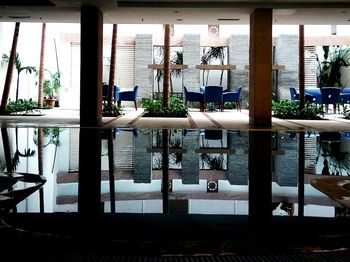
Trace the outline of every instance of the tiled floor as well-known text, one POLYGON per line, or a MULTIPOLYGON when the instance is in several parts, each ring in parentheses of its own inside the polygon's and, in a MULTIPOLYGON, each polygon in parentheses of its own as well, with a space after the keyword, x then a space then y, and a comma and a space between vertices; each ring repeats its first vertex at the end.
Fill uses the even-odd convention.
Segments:
MULTIPOLYGON (((137 111, 132 108, 124 108, 124 114, 118 117, 104 117, 102 121, 105 128, 116 127, 158 128, 189 128, 193 129, 197 128, 230 129, 238 129, 242 130, 257 129, 249 124, 249 110, 243 110, 240 112, 236 110, 226 110, 223 112, 201 112, 197 109, 190 109, 188 118, 153 118, 143 117, 144 110, 140 107, 137 111)), ((0 116, 0 124, 2 127, 7 126, 63 126, 79 127, 79 111, 55 108, 51 110, 41 110, 42 115, 28 116, 0 116)), ((350 120, 346 120, 342 115, 332 114, 325 115, 325 120, 285 120, 276 118, 272 118, 272 126, 268 129, 277 130, 308 130, 331 131, 350 131, 350 120)))

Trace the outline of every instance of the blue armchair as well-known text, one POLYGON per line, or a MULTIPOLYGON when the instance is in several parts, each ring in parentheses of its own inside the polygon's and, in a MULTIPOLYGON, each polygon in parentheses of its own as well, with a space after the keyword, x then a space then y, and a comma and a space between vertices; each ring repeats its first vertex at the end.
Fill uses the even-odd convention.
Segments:
POLYGON ((224 108, 224 103, 226 102, 230 102, 235 103, 237 110, 241 111, 241 100, 240 96, 242 88, 242 86, 238 86, 231 92, 224 92, 223 95, 222 112, 224 108))
POLYGON ((118 104, 118 107, 122 106, 121 105, 121 101, 133 101, 134 103, 135 110, 137 110, 137 99, 138 87, 139 86, 135 85, 132 91, 121 91, 119 92, 119 96, 117 100, 118 104))
MULTIPOLYGON (((104 82, 102 85, 102 97, 103 101, 107 101, 108 93, 108 87, 109 85, 104 82)), ((119 96, 120 86, 114 85, 113 95, 113 99, 114 103, 116 103, 118 99, 119 96)))
POLYGON ((188 91, 187 85, 186 87, 184 84, 183 90, 184 88, 185 104, 186 106, 188 102, 199 102, 200 104, 200 111, 204 111, 204 94, 197 92, 188 91))
POLYGON ((336 87, 322 87, 321 90, 322 100, 322 104, 325 105, 326 109, 326 112, 328 112, 328 106, 329 104, 333 104, 333 112, 336 113, 336 109, 340 102, 341 102, 340 97, 340 88, 336 87))
POLYGON ((221 86, 207 86, 205 87, 204 100, 204 108, 205 108, 207 103, 217 103, 222 112, 223 109, 222 107, 223 101, 223 87, 221 86))
POLYGON ((346 87, 341 91, 340 96, 340 103, 345 104, 350 104, 350 87, 346 87))
POLYGON ((290 92, 290 99, 293 101, 299 100, 299 93, 298 93, 296 88, 295 87, 291 87, 289 88, 290 92))

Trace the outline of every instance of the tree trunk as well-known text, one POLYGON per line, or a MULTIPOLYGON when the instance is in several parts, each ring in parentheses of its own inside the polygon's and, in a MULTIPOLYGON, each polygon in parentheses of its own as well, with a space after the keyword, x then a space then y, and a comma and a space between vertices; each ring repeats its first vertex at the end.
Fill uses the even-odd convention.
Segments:
POLYGON ((163 90, 163 107, 166 111, 168 110, 169 94, 169 90, 170 70, 170 25, 166 24, 164 28, 164 63, 163 90))
POLYGON ((0 108, 0 114, 4 114, 6 111, 7 104, 10 91, 13 70, 16 53, 16 51, 18 39, 20 24, 19 22, 16 22, 15 27, 12 45, 7 71, 6 76, 3 93, 0 108))
POLYGON ((44 58, 45 50, 46 32, 46 23, 43 23, 42 26, 42 36, 41 41, 40 60, 39 70, 38 89, 38 103, 39 107, 43 107, 43 91, 44 73, 44 58))
POLYGON ((112 42, 111 47, 111 59, 109 77, 109 81, 108 92, 107 103, 109 108, 111 108, 113 95, 114 93, 114 81, 115 77, 116 61, 116 55, 117 35, 117 24, 113 24, 112 42))
POLYGON ((304 108, 305 98, 304 100, 305 86, 305 55, 304 36, 304 25, 299 25, 299 112, 302 113, 304 108))
MULTIPOLYGON (((43 132, 42 128, 38 128, 37 141, 38 160, 38 174, 39 176, 43 176, 43 132)), ((43 213, 44 211, 44 199, 43 188, 42 186, 39 190, 39 197, 40 209, 40 213, 43 213)))

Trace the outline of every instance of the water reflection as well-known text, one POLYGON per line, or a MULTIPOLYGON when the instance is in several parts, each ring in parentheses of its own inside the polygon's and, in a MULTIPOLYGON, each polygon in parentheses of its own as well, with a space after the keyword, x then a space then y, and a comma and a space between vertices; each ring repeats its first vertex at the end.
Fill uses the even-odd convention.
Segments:
POLYGON ((42 205, 44 212, 80 212, 97 213, 101 212, 122 213, 167 213, 248 215, 257 221, 265 221, 273 216, 309 216, 332 217, 347 215, 347 203, 339 200, 350 190, 343 186, 341 196, 338 190, 329 192, 320 185, 320 181, 314 179, 338 177, 343 178, 343 185, 348 183, 350 142, 348 133, 334 132, 301 132, 281 131, 277 132, 237 130, 171 129, 129 129, 118 128, 98 130, 72 128, 40 130, 33 128, 2 129, 2 146, 1 151, 2 171, 10 171, 43 175, 47 181, 43 188, 42 195, 36 192, 27 197, 25 201, 13 204, 18 212, 39 212, 42 205), (13 165, 5 164, 13 161, 13 165))

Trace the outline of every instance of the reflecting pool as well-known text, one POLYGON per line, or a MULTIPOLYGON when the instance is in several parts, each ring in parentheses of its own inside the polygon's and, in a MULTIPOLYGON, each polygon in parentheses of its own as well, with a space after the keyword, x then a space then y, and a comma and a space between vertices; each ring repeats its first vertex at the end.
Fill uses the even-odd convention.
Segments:
MULTIPOLYGON (((168 214, 233 215, 246 215, 260 219, 272 216, 325 217, 332 218, 348 216, 350 204, 350 134, 341 132, 316 132, 227 130, 209 129, 148 129, 124 128, 102 129, 56 128, 2 128, 1 169, 8 176, 6 172, 38 174, 46 179, 41 188, 30 193, 24 200, 20 199, 6 212, 13 213, 54 213, 61 212, 66 213, 87 212, 143 214, 149 213, 168 214), (79 174, 79 168, 85 170, 79 174)), ((30 186, 24 181, 1 188, 1 203, 8 192, 19 191, 30 186)))

